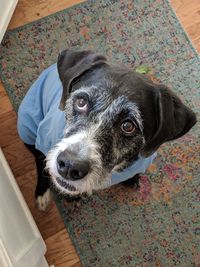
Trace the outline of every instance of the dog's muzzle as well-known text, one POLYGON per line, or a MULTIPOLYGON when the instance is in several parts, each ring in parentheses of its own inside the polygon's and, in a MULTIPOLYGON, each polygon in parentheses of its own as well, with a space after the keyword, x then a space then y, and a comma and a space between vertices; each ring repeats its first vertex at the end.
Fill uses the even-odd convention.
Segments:
POLYGON ((57 170, 58 172, 63 178, 74 181, 82 179, 89 173, 90 166, 88 161, 84 160, 79 160, 71 156, 70 155, 66 149, 59 154, 57 158, 57 170))

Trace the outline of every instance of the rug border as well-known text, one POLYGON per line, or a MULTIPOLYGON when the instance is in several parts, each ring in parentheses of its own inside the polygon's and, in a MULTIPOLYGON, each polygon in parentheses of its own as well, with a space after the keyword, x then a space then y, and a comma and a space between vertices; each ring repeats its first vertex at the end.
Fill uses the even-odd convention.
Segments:
POLYGON ((84 2, 81 2, 68 7, 58 11, 54 13, 52 13, 48 15, 35 20, 27 23, 18 27, 11 29, 7 30, 5 34, 4 37, 6 34, 6 33, 15 32, 17 32, 21 30, 26 29, 26 27, 27 27, 34 24, 35 23, 37 23, 43 20, 51 17, 58 14, 63 13, 68 10, 74 9, 79 6, 83 5, 87 3, 94 3, 97 1, 95 0, 84 0, 84 2))
MULTIPOLYGON (((43 17, 33 21, 27 23, 16 28, 7 30, 4 36, 4 38, 7 33, 15 32, 19 32, 19 31, 27 28, 27 27, 43 20, 62 13, 65 13, 65 11, 74 9, 78 7, 79 6, 83 6, 86 4, 90 3, 94 3, 97 1, 95 0, 85 0, 85 1, 80 3, 74 4, 74 5, 58 11, 49 15, 43 17)), ((181 28, 189 44, 193 51, 196 55, 199 60, 200 60, 200 56, 197 50, 193 44, 183 25, 177 15, 174 8, 173 7, 170 2, 170 0, 164 0, 164 2, 171 10, 175 17, 177 22, 176 22, 179 27, 180 28, 181 28)), ((106 1, 110 4, 111 4, 109 0, 103 0, 106 1)), ((0 65, 1 67, 1 63, 0 65)))
MULTIPOLYGON (((67 230, 69 232, 71 241, 76 251, 83 266, 86 266, 85 258, 83 253, 79 244, 76 240, 76 236, 71 223, 67 221, 61 208, 61 202, 58 197, 54 195, 54 199, 57 207, 67 230)), ((18 32, 25 29, 30 26, 38 22, 59 14, 65 13, 68 10, 77 8, 79 6, 83 6, 86 4, 90 3, 94 3, 97 1, 93 0, 87 0, 89 1, 82 2, 49 15, 33 21, 26 24, 13 29, 8 30, 6 33, 13 33, 18 32)), ((176 24, 179 28, 184 36, 185 36, 188 43, 191 49, 194 53, 197 59, 200 60, 200 57, 197 51, 188 35, 180 21, 176 13, 169 0, 164 0, 165 5, 166 4, 173 14, 176 20, 174 20, 176 24)), ((5 88, 5 90, 13 107, 15 112, 17 113, 17 108, 14 102, 14 98, 10 97, 10 94, 11 88, 6 81, 6 79, 3 74, 2 72, 3 66, 2 68, 2 64, 0 61, 0 69, 1 77, 0 77, 5 88)), ((108 0, 109 4, 111 4, 109 0, 108 0)))
MULTIPOLYGON (((96 0, 86 0, 86 1, 79 3, 69 7, 46 16, 33 21, 26 24, 13 29, 7 30, 4 36, 4 38, 8 32, 8 34, 18 32, 21 30, 23 30, 32 25, 39 22, 40 21, 47 19, 55 15, 61 14, 66 12, 66 11, 75 9, 79 6, 83 6, 91 3, 92 4, 96 2, 96 0)), ((177 26, 181 31, 184 36, 185 36, 190 48, 194 53, 196 58, 200 61, 200 56, 197 50, 193 44, 182 24, 179 19, 175 11, 170 2, 170 0, 163 0, 164 4, 166 4, 168 8, 170 8, 176 20, 174 20, 177 26)), ((0 61, 0 78, 5 88, 5 90, 13 107, 17 114, 18 108, 11 93, 10 93, 12 90, 9 84, 7 83, 2 71, 3 67, 2 68, 2 64, 0 61)), ((110 4, 111 4, 109 0, 103 0, 106 1, 110 4)))

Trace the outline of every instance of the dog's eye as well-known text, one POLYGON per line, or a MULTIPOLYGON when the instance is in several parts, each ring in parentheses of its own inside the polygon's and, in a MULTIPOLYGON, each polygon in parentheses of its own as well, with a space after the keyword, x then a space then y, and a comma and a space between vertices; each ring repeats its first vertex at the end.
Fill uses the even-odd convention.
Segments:
POLYGON ((121 130, 126 134, 131 134, 135 131, 135 127, 134 123, 130 120, 128 120, 124 121, 121 125, 121 130))
POLYGON ((87 110, 88 102, 86 98, 80 97, 81 98, 77 98, 75 102, 75 106, 77 110, 81 111, 85 111, 86 113, 87 110))

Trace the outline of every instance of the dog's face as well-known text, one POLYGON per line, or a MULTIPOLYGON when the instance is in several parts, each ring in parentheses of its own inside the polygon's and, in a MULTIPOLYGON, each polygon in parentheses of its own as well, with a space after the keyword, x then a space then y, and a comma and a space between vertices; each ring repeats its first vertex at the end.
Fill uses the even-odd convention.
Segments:
POLYGON ((164 86, 155 85, 152 81, 148 80, 144 75, 136 73, 132 70, 125 67, 117 66, 109 64, 104 56, 99 55, 89 51, 83 51, 65 50, 59 55, 58 62, 58 72, 63 85, 63 92, 60 107, 65 113, 66 119, 66 127, 64 137, 47 155, 47 167, 51 175, 52 181, 56 188, 63 194, 77 195, 83 193, 90 193, 94 190, 106 187, 113 171, 121 171, 131 165, 137 158, 139 154, 146 156, 150 155, 164 142, 178 138, 187 132, 196 123, 196 118, 193 112, 183 104, 177 96, 164 86))

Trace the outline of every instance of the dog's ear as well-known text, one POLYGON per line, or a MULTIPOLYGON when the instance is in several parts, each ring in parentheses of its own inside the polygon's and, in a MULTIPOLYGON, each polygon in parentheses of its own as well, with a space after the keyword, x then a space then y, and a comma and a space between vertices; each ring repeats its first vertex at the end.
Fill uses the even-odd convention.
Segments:
POLYGON ((105 56, 100 55, 88 50, 84 50, 80 51, 67 49, 61 52, 58 57, 57 66, 60 79, 63 85, 63 92, 59 108, 62 110, 64 110, 66 100, 70 94, 73 82, 74 82, 81 76, 89 70, 97 66, 97 65, 104 64, 106 60, 105 56))
POLYGON ((197 121, 194 112, 185 105, 182 102, 171 90, 166 87, 161 85, 162 86, 157 86, 157 90, 153 92, 156 92, 154 99, 155 113, 156 129, 155 132, 151 138, 147 142, 144 148, 142 153, 144 156, 148 156, 158 149, 159 146, 164 142, 176 139, 182 136, 189 131, 196 122, 197 121))

